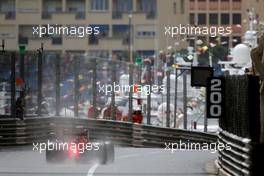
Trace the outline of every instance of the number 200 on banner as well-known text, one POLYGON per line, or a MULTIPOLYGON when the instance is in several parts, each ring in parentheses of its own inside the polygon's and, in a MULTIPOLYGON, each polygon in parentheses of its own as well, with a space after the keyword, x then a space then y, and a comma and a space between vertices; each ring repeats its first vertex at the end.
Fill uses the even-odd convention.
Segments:
POLYGON ((224 87, 225 89, 224 83, 224 79, 222 78, 209 78, 207 82, 207 94, 206 92, 207 98, 207 118, 221 118, 224 114, 224 94, 225 92, 224 87))

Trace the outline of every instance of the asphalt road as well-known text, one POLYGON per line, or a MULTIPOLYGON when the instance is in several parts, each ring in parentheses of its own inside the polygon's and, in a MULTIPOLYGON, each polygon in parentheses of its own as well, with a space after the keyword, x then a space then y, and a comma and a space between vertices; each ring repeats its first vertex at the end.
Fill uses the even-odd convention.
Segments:
POLYGON ((212 162, 216 159, 217 155, 206 151, 179 151, 172 153, 163 149, 126 148, 115 148, 115 162, 111 164, 101 165, 95 162, 83 163, 76 163, 72 161, 68 161, 63 163, 47 163, 45 159, 45 153, 41 154, 29 148, 21 148, 19 149, 4 149, 0 150, 0 176, 44 176, 48 175, 51 176, 154 176, 158 175, 161 176, 195 176, 208 175, 205 170, 206 163, 212 162))

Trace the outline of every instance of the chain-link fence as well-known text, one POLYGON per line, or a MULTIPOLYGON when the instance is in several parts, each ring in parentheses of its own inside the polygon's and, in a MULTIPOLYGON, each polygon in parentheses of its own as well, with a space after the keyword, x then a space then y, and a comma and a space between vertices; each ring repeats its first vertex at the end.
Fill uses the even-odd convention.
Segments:
MULTIPOLYGON (((94 118, 127 121, 133 121, 134 115, 142 116, 142 123, 165 127, 178 128, 182 128, 194 130, 204 130, 203 121, 205 106, 205 97, 203 89, 192 88, 190 85, 190 76, 189 71, 183 70, 172 68, 159 64, 162 68, 157 69, 153 63, 154 59, 145 58, 141 64, 132 64, 119 60, 115 57, 107 58, 102 58, 89 56, 82 52, 67 52, 63 53, 51 51, 42 51, 41 49, 37 51, 29 51, 22 54, 17 52, 14 56, 15 62, 15 81, 17 89, 19 88, 25 92, 24 103, 24 116, 38 115, 36 116, 54 116, 84 118, 94 118), (21 70, 22 61, 25 64, 21 70), (165 71, 169 68, 169 72, 165 71)), ((5 91, 10 94, 12 92, 10 87, 11 69, 11 52, 6 52, 10 55, 1 58, 1 84, 7 84, 5 91)), ((5 98, 8 103, 1 101, 1 105, 8 107, 2 114, 11 114, 11 107, 10 98, 5 98)), ((19 96, 19 90, 15 99, 16 101, 19 96)), ((140 119, 135 120, 141 122, 140 119)))
POLYGON ((226 91, 225 94, 225 115, 219 121, 222 129, 241 137, 249 138, 255 141, 259 141, 260 129, 260 111, 259 88, 259 81, 257 77, 249 76, 229 76, 225 78, 226 91))

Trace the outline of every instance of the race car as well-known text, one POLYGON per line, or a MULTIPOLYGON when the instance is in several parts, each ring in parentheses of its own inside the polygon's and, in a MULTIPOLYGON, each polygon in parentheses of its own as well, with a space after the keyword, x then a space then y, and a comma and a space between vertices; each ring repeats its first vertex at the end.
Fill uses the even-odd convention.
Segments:
POLYGON ((91 141, 89 138, 89 134, 88 130, 83 131, 85 132, 74 134, 73 136, 72 132, 63 132, 63 135, 60 135, 59 139, 54 140, 50 141, 47 142, 46 153, 46 161, 49 162, 61 162, 67 160, 67 159, 76 161, 77 162, 93 162, 95 161, 100 163, 101 164, 106 164, 114 162, 114 144, 108 141, 91 141))

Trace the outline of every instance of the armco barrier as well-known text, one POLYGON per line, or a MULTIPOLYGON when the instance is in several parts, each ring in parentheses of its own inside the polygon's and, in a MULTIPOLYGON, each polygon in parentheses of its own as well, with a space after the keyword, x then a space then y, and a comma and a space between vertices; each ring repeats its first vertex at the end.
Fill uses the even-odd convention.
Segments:
POLYGON ((225 170, 229 173, 235 176, 251 175, 251 148, 252 150, 251 140, 246 138, 242 138, 221 129, 218 136, 218 140, 222 143, 230 146, 230 150, 227 150, 219 151, 219 155, 218 162, 219 166, 225 170))
POLYGON ((68 118, 56 117, 50 117, 46 118, 32 118, 21 121, 17 119, 0 119, 0 146, 32 145, 33 142, 44 142, 50 139, 54 139, 62 134, 69 133, 71 134, 83 132, 89 130, 90 139, 103 139, 112 141, 117 145, 139 147, 164 147, 165 142, 177 142, 180 140, 187 142, 208 143, 217 142, 217 135, 213 134, 198 132, 184 130, 165 128, 144 125, 134 124, 126 122, 120 122, 107 120, 87 119, 68 118))

